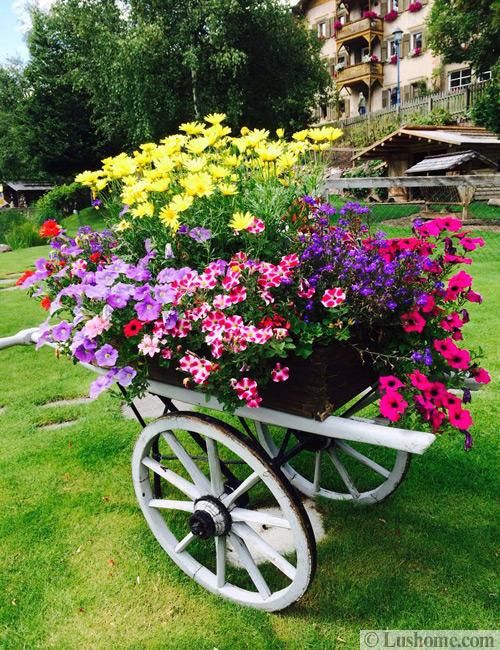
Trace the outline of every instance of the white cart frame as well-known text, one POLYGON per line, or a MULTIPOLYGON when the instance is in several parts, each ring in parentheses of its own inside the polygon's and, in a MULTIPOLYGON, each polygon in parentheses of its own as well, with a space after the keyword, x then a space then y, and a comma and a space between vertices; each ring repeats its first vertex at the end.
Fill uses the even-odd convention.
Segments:
MULTIPOLYGON (((385 426, 380 421, 357 417, 356 413, 375 399, 375 391, 368 388, 342 416, 332 415, 322 422, 266 408, 250 409, 244 406, 235 411, 245 432, 238 431, 221 418, 192 412, 191 407, 208 408, 215 414, 224 410, 222 404, 215 398, 173 385, 150 380, 147 391, 159 397, 165 405, 164 416, 149 424, 145 423, 136 406, 131 407, 144 428, 135 445, 132 461, 132 474, 135 493, 148 525, 164 550, 184 572, 210 591, 240 604, 269 611, 279 610, 290 605, 303 595, 312 580, 316 565, 316 548, 311 524, 298 493, 314 498, 318 496, 368 505, 380 502, 395 491, 406 475, 412 454, 423 454, 435 440, 434 434, 385 426), (354 461, 377 477, 376 484, 365 490, 359 490, 341 457, 354 461), (389 467, 378 462, 356 447, 360 445, 395 450, 389 467), (341 480, 342 488, 332 489, 320 472, 325 456, 341 480), (275 529, 286 538, 286 553, 278 551, 268 531, 275 529), (305 451, 312 455, 312 470, 307 475, 296 462, 305 451), (286 430, 280 442, 274 438, 273 426, 286 430), (179 402, 188 407, 188 412, 178 411, 179 402), (187 526, 184 535, 178 531, 187 526)), ((36 343, 41 335, 36 327, 0 340, 0 349, 11 346, 36 343)), ((82 363, 96 373, 102 370, 82 363)))

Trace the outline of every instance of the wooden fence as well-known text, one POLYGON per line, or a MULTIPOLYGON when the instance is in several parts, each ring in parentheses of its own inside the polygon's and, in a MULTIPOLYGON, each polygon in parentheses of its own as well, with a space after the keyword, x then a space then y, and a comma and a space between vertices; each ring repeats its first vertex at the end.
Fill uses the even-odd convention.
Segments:
POLYGON ((468 216, 468 206, 474 200, 477 191, 486 188, 491 190, 500 188, 500 174, 479 174, 477 175, 423 176, 348 178, 330 178, 325 181, 323 187, 323 192, 326 196, 349 190, 369 190, 374 191, 380 188, 389 190, 389 196, 397 196, 397 202, 410 202, 422 203, 427 207, 431 204, 438 204, 443 203, 450 204, 457 203, 462 205, 464 218, 468 216), (444 189, 446 195, 442 194, 444 189))
POLYGON ((395 106, 380 110, 341 119, 336 119, 336 108, 333 103, 326 106, 326 115, 322 118, 320 109, 316 110, 314 119, 317 124, 331 124, 346 131, 351 126, 371 120, 397 120, 400 124, 408 121, 416 114, 424 115, 441 108, 454 116, 465 114, 477 101, 483 94, 491 81, 482 81, 462 88, 440 92, 421 97, 416 97, 403 102, 399 107, 395 106))

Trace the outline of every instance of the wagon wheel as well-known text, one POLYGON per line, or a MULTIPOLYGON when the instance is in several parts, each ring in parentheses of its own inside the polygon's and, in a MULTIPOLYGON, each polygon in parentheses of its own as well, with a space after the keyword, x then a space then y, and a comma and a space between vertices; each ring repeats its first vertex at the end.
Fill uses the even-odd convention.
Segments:
POLYGON ((319 496, 329 499, 351 501, 366 505, 380 502, 392 494, 402 482, 409 468, 411 457, 410 453, 367 444, 329 438, 288 430, 279 446, 267 425, 257 423, 257 434, 262 445, 272 458, 281 457, 285 461, 279 463, 283 472, 293 486, 303 494, 312 498, 319 496))
POLYGON ((205 415, 179 412, 166 415, 145 427, 135 446, 132 462, 132 470, 135 492, 148 525, 164 550, 183 571, 208 590, 237 603, 269 611, 283 609, 303 595, 311 581, 315 570, 316 558, 315 540, 308 517, 298 497, 279 470, 275 470, 259 445, 224 423, 205 415), (281 541, 286 540, 286 552, 276 550, 276 530, 281 541))

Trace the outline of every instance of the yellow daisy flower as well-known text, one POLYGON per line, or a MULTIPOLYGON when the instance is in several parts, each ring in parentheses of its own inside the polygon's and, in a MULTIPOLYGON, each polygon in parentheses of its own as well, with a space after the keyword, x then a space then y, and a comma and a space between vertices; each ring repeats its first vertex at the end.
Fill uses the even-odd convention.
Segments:
POLYGON ((244 213, 240 211, 233 213, 231 220, 229 222, 229 226, 238 232, 247 229, 252 224, 254 220, 254 216, 248 211, 244 213))
POLYGON ((210 144, 209 138, 204 137, 200 137, 192 140, 187 143, 186 147, 192 154, 198 155, 202 153, 210 144))
POLYGON ((222 194, 226 196, 230 196, 234 195, 238 193, 238 189, 236 185, 234 184, 228 184, 222 183, 218 185, 218 189, 220 190, 222 194))
POLYGON ((131 209, 131 214, 135 217, 139 218, 152 216, 154 213, 154 204, 149 202, 140 203, 136 208, 131 209))
POLYGON ((177 214, 178 213, 187 210, 192 204, 194 200, 192 196, 184 194, 179 194, 174 196, 170 203, 168 207, 177 214))
POLYGON ((260 159, 264 162, 272 162, 276 160, 283 152, 283 147, 275 143, 271 143, 266 146, 262 145, 258 146, 255 150, 260 159))
POLYGON ((203 156, 199 156, 195 158, 190 158, 186 157, 182 165, 191 172, 195 173, 199 172, 204 168, 207 163, 207 158, 203 156))
POLYGON ((123 232, 131 228, 132 224, 128 221, 126 219, 122 219, 119 223, 114 226, 114 230, 118 232, 123 232))
POLYGON ((219 124, 226 119, 226 114, 222 113, 214 113, 206 116, 205 116, 204 120, 209 123, 212 124, 219 124))
POLYGON ((165 226, 169 228, 175 232, 179 227, 179 221, 177 213, 169 207, 165 206, 160 210, 159 217, 160 219, 165 226))
POLYGON ((222 179, 226 177, 230 174, 230 171, 226 168, 222 166, 213 164, 209 166, 209 170, 213 178, 217 180, 222 179))
POLYGON ((198 135, 204 132, 205 126, 198 122, 187 122, 179 125, 179 130, 184 131, 190 135, 198 135))
POLYGON ((211 176, 205 172, 194 174, 190 174, 180 180, 181 184, 185 189, 186 193, 191 196, 208 196, 213 193, 214 188, 211 176))

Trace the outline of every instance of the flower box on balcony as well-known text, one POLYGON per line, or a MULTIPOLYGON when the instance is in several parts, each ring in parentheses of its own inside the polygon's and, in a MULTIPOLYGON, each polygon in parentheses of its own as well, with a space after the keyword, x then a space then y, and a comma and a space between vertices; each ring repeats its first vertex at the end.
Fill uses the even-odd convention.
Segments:
POLYGON ((391 22, 395 21, 398 17, 398 15, 399 15, 397 10, 392 10, 388 12, 384 17, 385 22, 391 22))
POLYGON ((368 10, 363 12, 363 18, 374 19, 379 18, 379 15, 375 12, 371 10, 368 10))
POLYGON ((419 57, 422 53, 422 49, 417 47, 417 48, 412 49, 410 53, 410 58, 414 58, 419 57))
POLYGON ((415 13, 421 10, 423 6, 421 2, 417 1, 409 4, 408 9, 409 12, 414 13, 415 13))

